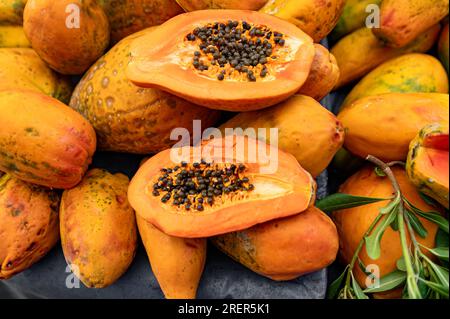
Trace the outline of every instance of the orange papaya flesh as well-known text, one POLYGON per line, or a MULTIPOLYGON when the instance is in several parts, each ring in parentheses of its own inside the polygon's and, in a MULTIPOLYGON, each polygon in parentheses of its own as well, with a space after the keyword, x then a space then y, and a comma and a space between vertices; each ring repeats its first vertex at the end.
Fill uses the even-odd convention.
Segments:
POLYGON ((186 238, 203 238, 248 228, 256 224, 277 218, 288 216, 302 212, 314 204, 316 185, 311 175, 304 170, 293 156, 264 143, 242 136, 235 136, 231 147, 227 145, 227 139, 215 139, 201 145, 193 147, 187 146, 177 149, 178 153, 186 153, 185 162, 175 162, 171 157, 171 150, 164 151, 149 159, 138 171, 131 182, 128 193, 129 201, 138 214, 168 235, 186 238), (239 151, 257 144, 257 152, 278 152, 277 168, 272 171, 265 171, 261 160, 254 161, 249 154, 239 151), (202 154, 206 160, 197 161, 196 154, 202 154))
POLYGON ((242 10, 203 10, 180 15, 163 24, 154 32, 133 42, 131 46, 131 61, 127 68, 127 77, 138 86, 159 88, 192 102, 209 108, 233 111, 249 111, 271 106, 295 94, 305 82, 309 74, 315 53, 315 49, 311 38, 298 28, 286 21, 261 13, 242 10))

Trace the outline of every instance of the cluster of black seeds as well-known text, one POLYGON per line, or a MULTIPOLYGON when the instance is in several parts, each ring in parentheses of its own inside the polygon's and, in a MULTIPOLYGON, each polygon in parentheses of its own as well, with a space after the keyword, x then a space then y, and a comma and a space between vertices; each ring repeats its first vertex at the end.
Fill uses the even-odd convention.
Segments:
POLYGON ((247 192, 254 190, 254 185, 250 183, 250 179, 244 176, 246 168, 245 164, 231 164, 224 167, 220 167, 203 160, 199 163, 190 164, 182 162, 180 166, 176 166, 172 168, 163 168, 157 182, 153 183, 153 190, 152 194, 156 197, 161 196, 161 202, 166 203, 171 202, 175 206, 183 206, 186 211, 193 209, 199 211, 203 211, 206 205, 212 206, 216 198, 226 194, 230 194, 244 191, 247 192))
MULTIPOLYGON (((256 81, 256 75, 253 68, 261 64, 262 66, 259 76, 263 78, 267 76, 268 70, 266 65, 270 59, 275 60, 277 57, 273 55, 274 46, 285 46, 284 34, 272 31, 266 27, 259 27, 253 26, 245 21, 241 23, 237 21, 229 21, 226 23, 221 23, 217 22, 206 26, 196 28, 193 32, 188 34, 186 38, 189 41, 195 41, 200 40, 199 49, 201 50, 194 53, 193 66, 200 71, 205 71, 210 68, 200 58, 205 55, 209 55, 213 58, 208 62, 212 65, 219 65, 222 69, 228 64, 234 69, 242 73, 246 73, 249 81, 256 81)), ((224 80, 226 71, 222 70, 217 76, 220 81, 224 80)))

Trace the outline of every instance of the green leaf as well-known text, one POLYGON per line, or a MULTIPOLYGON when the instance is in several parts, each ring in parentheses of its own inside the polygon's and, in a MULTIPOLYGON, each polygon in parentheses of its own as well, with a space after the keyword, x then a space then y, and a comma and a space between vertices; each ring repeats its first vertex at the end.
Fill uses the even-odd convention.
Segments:
POLYGON ((446 233, 441 229, 440 228, 437 232, 435 239, 435 243, 436 247, 449 247, 449 235, 446 233))
MULTIPOLYGON (((422 298, 427 299, 430 294, 430 290, 429 288, 426 284, 419 280, 417 283, 417 286, 422 297, 422 298)), ((421 262, 418 262, 416 267, 418 267, 419 268, 418 273, 419 278, 421 278, 425 280, 427 279, 425 274, 425 269, 421 262)))
POLYGON ((407 276, 406 283, 407 292, 408 298, 413 299, 422 299, 422 296, 418 287, 417 282, 415 276, 414 277, 410 276, 407 276))
POLYGON ((422 258, 428 263, 430 267, 434 272, 439 282, 448 290, 449 288, 449 270, 440 266, 436 264, 426 256, 427 255, 422 254, 422 258))
POLYGON ((424 218, 438 225, 441 230, 445 231, 448 235, 449 233, 449 221, 442 216, 442 215, 437 212, 425 212, 415 206, 405 198, 404 199, 405 201, 409 207, 411 211, 423 218, 424 218))
POLYGON ((423 201, 429 205, 437 208, 440 207, 440 203, 439 205, 438 202, 429 196, 421 192, 419 192, 419 194, 423 201))
POLYGON ((406 210, 406 213, 408 217, 410 223, 415 232, 421 237, 424 238, 426 238, 428 234, 428 232, 420 221, 414 213, 408 210, 406 210))
POLYGON ((347 266, 340 276, 329 286, 327 293, 327 299, 334 299, 338 297, 340 292, 341 287, 345 277, 346 277, 349 267, 350 266, 347 266))
POLYGON ((406 270, 406 266, 405 262, 404 257, 401 257, 401 258, 397 260, 396 265, 398 270, 404 272, 408 271, 406 270))
POLYGON ((396 211, 392 211, 392 212, 383 218, 376 227, 370 236, 364 238, 366 243, 366 250, 368 255, 371 259, 376 260, 380 257, 381 252, 380 245, 381 240, 385 230, 395 219, 397 214, 396 211))
POLYGON ((433 249, 428 248, 422 245, 421 246, 429 251, 440 259, 448 262, 449 260, 449 247, 437 247, 433 249))
POLYGON ((352 283, 352 287, 354 292, 357 299, 369 299, 367 295, 365 295, 363 291, 359 285, 353 274, 354 273, 351 273, 352 283))
POLYGON ((406 280, 406 274, 405 272, 396 270, 388 274, 380 279, 380 282, 378 287, 368 288, 363 291, 366 293, 372 293, 388 291, 398 287, 402 285, 406 280))
POLYGON ((349 195, 347 194, 337 193, 329 196, 321 200, 316 203, 316 207, 320 209, 325 212, 331 212, 339 210, 362 206, 373 203, 389 200, 389 199, 374 198, 368 197, 364 197, 349 195))
POLYGON ((384 207, 379 209, 379 211, 382 215, 386 215, 392 212, 397 210, 399 203, 400 205, 401 197, 399 193, 391 202, 384 207))
POLYGON ((428 287, 439 294, 448 299, 449 297, 449 290, 447 286, 447 288, 441 284, 440 284, 422 279, 423 278, 419 278, 419 281, 421 281, 425 283, 428 287))

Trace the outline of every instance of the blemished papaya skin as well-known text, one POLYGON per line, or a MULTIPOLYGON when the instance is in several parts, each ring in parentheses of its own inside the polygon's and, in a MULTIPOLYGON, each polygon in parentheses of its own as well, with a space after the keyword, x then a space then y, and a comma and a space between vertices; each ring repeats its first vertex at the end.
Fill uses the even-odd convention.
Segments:
POLYGON ((383 0, 381 4, 380 17, 380 28, 373 28, 373 33, 381 40, 389 46, 398 48, 406 46, 413 41, 422 33, 448 15, 449 11, 449 0, 383 0))
POLYGON ((19 26, 6 26, 0 25, 0 48, 10 48, 29 47, 31 46, 23 31, 23 27, 19 26))
POLYGON ((74 75, 83 74, 103 53, 109 43, 109 23, 104 11, 95 0, 57 0, 28 0, 24 12, 24 31, 33 48, 50 67, 62 74, 74 75), (72 20, 69 19, 71 14, 73 16, 72 20))
POLYGON ((447 74, 445 70, 437 59, 430 55, 415 53, 401 56, 388 61, 382 64, 365 76, 352 90, 348 95, 342 105, 341 109, 359 99, 367 96, 388 93, 448 93, 449 89, 448 78, 447 74))
POLYGON ((0 169, 22 180, 53 188, 72 188, 80 182, 90 163, 96 148, 96 138, 94 129, 81 115, 54 98, 33 91, 16 89, 0 91, 0 153, 0 169))
MULTIPOLYGON (((197 104, 210 108, 231 111, 249 111, 264 108, 278 103, 295 94, 305 82, 309 74, 314 56, 313 40, 301 30, 291 23, 269 15, 253 11, 235 10, 202 10, 179 15, 160 26, 151 34, 135 40, 131 45, 131 60, 127 68, 127 77, 138 86, 158 88, 197 104), (266 26, 272 30, 270 41, 274 42, 275 32, 283 33, 283 45, 271 44, 270 55, 265 61, 264 65, 255 60, 256 65, 242 66, 247 72, 237 71, 230 63, 224 63, 222 68, 217 62, 206 70, 200 70, 193 65, 194 52, 199 52, 203 63, 210 63, 213 59, 213 53, 200 50, 200 37, 190 41, 187 36, 195 33, 195 25, 204 26, 212 25, 217 22, 223 23, 231 20, 240 23, 241 28, 243 22, 256 26, 266 26), (259 75, 265 67, 268 72, 263 76, 259 75), (222 71, 227 72, 220 81, 222 71), (249 80, 254 76, 254 81, 249 80), (252 71, 251 77, 248 71, 252 71)), ((256 41, 257 36, 250 36, 250 31, 242 29, 247 40, 256 41)), ((216 50, 220 49, 216 44, 216 50)))
POLYGON ((0 279, 7 279, 27 269, 37 262, 49 252, 59 240, 59 211, 60 197, 56 192, 49 189, 21 181, 7 174, 0 173, 0 279))
MULTIPOLYGON (((388 200, 376 203, 349 209, 337 211, 332 214, 338 230, 340 245, 340 257, 345 264, 348 264, 352 258, 357 246, 372 222, 376 218, 379 213, 379 209, 388 205, 388 200)), ((368 165, 349 178, 340 188, 340 192, 357 196, 380 198, 390 198, 394 191, 391 183, 387 177, 379 177, 375 172, 373 166, 368 165)), ((399 233, 388 226, 381 240, 381 254, 379 259, 373 260, 369 258, 364 247, 359 255, 359 257, 364 265, 368 265, 373 264, 378 266, 380 271, 379 275, 382 277, 397 269, 396 264, 398 260, 402 257, 402 252, 399 233)), ((410 183, 403 168, 396 166, 391 168, 398 182, 403 195, 415 206, 425 211, 436 211, 436 208, 430 206, 424 202, 414 185, 410 183)), ((428 232, 426 238, 415 236, 419 243, 431 249, 435 247, 435 237, 438 229, 437 225, 420 217, 418 217, 425 228, 428 232)), ((367 276, 357 265, 354 269, 355 276, 360 285, 365 288, 367 276)), ((398 297, 398 293, 376 295, 383 298, 398 297)))
POLYGON ((155 89, 137 87, 127 79, 124 70, 129 61, 130 43, 134 40, 152 32, 154 28, 150 28, 129 36, 118 43, 88 70, 75 89, 70 102, 70 106, 85 117, 93 126, 97 133, 99 149, 110 151, 143 154, 156 153, 172 146, 176 142, 170 139, 171 130, 180 127, 187 128, 192 135, 192 120, 201 120, 204 127, 212 127, 220 117, 221 112, 201 107, 165 92, 155 89))
POLYGON ((0 25, 23 25, 23 11, 26 4, 27 0, 0 0, 0 25))
POLYGON ((449 23, 447 23, 444 28, 441 34, 438 46, 438 51, 440 59, 447 71, 448 74, 449 72, 449 23))
POLYGON ((306 211, 296 215, 266 222, 242 231, 230 233, 211 238, 213 244, 229 256, 253 271, 268 278, 278 281, 292 280, 302 275, 325 268, 335 260, 339 249, 339 241, 336 227, 331 219, 324 213, 315 207, 311 207, 306 211))
POLYGON ((268 0, 248 0, 244 1, 238 0, 176 0, 179 5, 187 12, 199 10, 214 9, 231 9, 248 10, 252 10, 256 11, 262 8, 267 1, 268 0))
POLYGON ((406 47, 396 49, 385 46, 381 41, 374 36, 371 30, 365 27, 357 30, 343 38, 331 49, 331 53, 336 57, 340 71, 340 78, 338 83, 336 89, 348 84, 362 77, 384 62, 404 54, 417 52, 419 53, 426 52, 433 46, 439 35, 440 25, 438 23, 423 33, 406 47))
POLYGON ((122 174, 111 174, 104 170, 92 169, 86 175, 82 182, 74 188, 65 191, 62 197, 60 213, 61 242, 66 261, 76 276, 89 288, 103 288, 112 284, 124 274, 130 265, 134 258, 137 245, 137 234, 135 214, 127 200, 128 177, 122 174))
POLYGON ((437 122, 448 123, 449 113, 449 95, 438 93, 389 93, 380 95, 366 97, 352 103, 338 114, 338 118, 343 124, 346 130, 345 147, 354 154, 364 158, 369 154, 386 161, 404 161, 407 157, 410 142, 425 125, 437 122))
POLYGON ((258 133, 258 128, 267 128, 265 143, 270 143, 270 134, 268 130, 273 127, 278 128, 278 147, 283 150, 295 156, 300 165, 310 173, 313 177, 317 177, 328 166, 336 152, 340 149, 344 142, 344 130, 342 125, 334 115, 312 98, 307 96, 296 95, 276 106, 262 110, 250 112, 244 112, 237 115, 219 127, 225 134, 227 128, 242 128, 245 133, 248 128, 252 128, 258 133))
POLYGON ((57 99, 64 103, 68 103, 72 94, 73 88, 69 78, 61 75, 50 69, 42 59, 37 55, 35 51, 30 48, 0 48, 0 90, 11 89, 15 89, 19 88, 33 90, 37 92, 41 92, 57 99))
POLYGON ((188 239, 170 236, 166 234, 138 215, 136 215, 139 232, 146 250, 151 266, 153 272, 167 300, 168 299, 195 299, 206 261, 207 239, 198 238, 188 239))
POLYGON ((337 23, 341 14, 345 4, 345 0, 324 0, 320 1, 312 0, 268 0, 265 6, 259 11, 282 18, 294 24, 313 38, 315 42, 318 42, 327 36, 333 29, 337 23))
MULTIPOLYGON (((256 224, 276 218, 286 217, 304 211, 314 204, 315 198, 316 184, 312 176, 301 167, 293 156, 264 143, 264 142, 241 136, 234 136, 230 138, 217 138, 207 141, 195 147, 186 146, 171 150, 161 152, 149 159, 138 171, 132 180, 128 192, 128 197, 132 206, 141 217, 150 222, 168 235, 185 238, 203 238, 248 228, 256 224), (245 186, 246 190, 242 188, 230 193, 221 190, 215 198, 212 204, 205 204, 201 210, 187 210, 184 206, 176 205, 171 201, 165 201, 152 193, 152 187, 159 182, 159 173, 164 169, 176 170, 182 160, 195 168, 195 162, 199 163, 198 156, 202 156, 214 169, 225 170, 234 165, 238 166, 243 165, 244 173, 239 173, 242 178, 247 177, 253 187, 245 186), (272 162, 276 167, 265 166, 260 158, 253 155, 263 153, 268 154, 278 154, 278 159, 272 162), (260 153, 248 152, 249 146, 260 153), (248 214, 249 209, 254 213, 248 214)), ((209 178, 208 189, 218 182, 214 178, 209 178)), ((192 168, 187 169, 192 172, 192 168)))
POLYGON ((339 80, 340 74, 336 59, 326 48, 319 44, 315 44, 315 54, 310 73, 306 81, 297 93, 299 94, 306 95, 311 97, 318 101, 322 100, 327 95, 331 92, 339 80))
POLYGON ((171 18, 183 12, 183 9, 177 4, 176 0, 97 0, 104 10, 109 20, 111 31, 111 43, 115 44, 125 37, 149 27, 160 25, 171 18))
POLYGON ((365 10, 373 5, 378 6, 381 4, 382 0, 347 0, 344 7, 341 15, 338 22, 333 30, 329 35, 329 39, 333 41, 337 41, 344 36, 352 32, 365 26, 366 20, 369 17, 370 13, 365 10))
POLYGON ((445 207, 449 209, 449 130, 448 125, 443 125, 435 123, 425 127, 421 131, 411 143, 407 161, 406 170, 410 181, 422 192, 436 200, 445 207))

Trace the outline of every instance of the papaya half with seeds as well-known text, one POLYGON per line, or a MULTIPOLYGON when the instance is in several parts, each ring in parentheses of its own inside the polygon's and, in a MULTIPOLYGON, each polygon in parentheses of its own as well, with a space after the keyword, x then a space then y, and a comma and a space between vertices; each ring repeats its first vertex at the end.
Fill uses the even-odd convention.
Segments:
POLYGON ((14 25, 18 26, 23 24, 23 14, 24 8, 28 0, 0 0, 0 25, 14 25))
POLYGON ((179 15, 160 26, 152 33, 135 40, 131 45, 131 60, 127 68, 127 77, 138 86, 158 88, 200 105, 211 108, 232 111, 249 111, 271 106, 286 99, 297 92, 307 79, 314 56, 314 48, 312 39, 294 25, 275 17, 253 11, 233 10, 202 10, 179 15))
MULTIPOLYGON (((340 257, 345 264, 350 263, 358 245, 374 220, 380 214, 380 209, 386 206, 390 201, 386 200, 380 202, 349 209, 340 210, 333 213, 332 217, 336 224, 339 235, 340 249, 340 257)), ((378 176, 372 165, 367 165, 349 178, 340 188, 339 192, 356 196, 379 198, 391 198, 394 192, 394 188, 388 178, 378 176)), ((381 239, 380 258, 373 260, 368 256, 365 246, 358 255, 364 266, 377 265, 379 269, 379 277, 383 277, 397 269, 397 261, 403 256, 402 251, 399 232, 387 227, 381 239)), ((424 201, 415 187, 409 181, 405 171, 402 167, 394 166, 392 169, 403 195, 416 207, 427 212, 437 210, 424 201)), ((435 248, 435 238, 438 228, 437 224, 417 216, 428 233, 424 239, 416 234, 416 238, 420 244, 430 249, 435 248)), ((368 276, 359 266, 354 266, 354 274, 361 287, 366 288, 368 276)), ((391 291, 387 293, 377 294, 377 297, 387 298, 397 297, 398 293, 391 291)), ((410 238, 407 234, 408 247, 410 243, 410 238)), ((425 252, 430 257, 431 253, 425 252)))
POLYGON ((266 222, 238 232, 234 232, 211 238, 213 244, 229 256, 255 272, 271 279, 279 281, 292 280, 302 275, 322 269, 334 262, 338 253, 339 243, 336 227, 331 219, 316 207, 312 207, 302 213, 292 216, 266 222))
POLYGON ((319 1, 313 0, 268 0, 265 6, 259 11, 273 15, 286 20, 296 25, 312 37, 316 43, 318 42, 327 36, 333 29, 337 23, 345 4, 345 0, 323 0, 319 1))
POLYGON ((203 272, 206 260, 207 240, 202 238, 182 238, 170 236, 166 234, 138 215, 136 215, 139 232, 146 250, 151 266, 153 272, 167 300, 168 299, 195 299, 200 280, 203 272))
POLYGON ((418 187, 420 191, 436 200, 448 209, 449 207, 449 130, 448 125, 435 124, 424 127, 421 131, 411 143, 407 161, 406 169, 409 178, 412 183, 418 187))
POLYGON ((343 124, 346 130, 345 147, 354 154, 364 158, 369 154, 386 161, 404 161, 407 157, 410 142, 425 125, 437 122, 448 123, 449 119, 449 95, 437 93, 389 93, 380 95, 366 97, 354 102, 339 113, 338 118, 343 124))
POLYGON ((47 254, 55 245, 59 239, 59 211, 60 197, 55 191, 19 180, 7 174, 0 173, 0 279, 7 279, 29 268, 47 254))
POLYGON ((179 14, 183 13, 183 9, 177 4, 176 0, 97 0, 104 10, 109 20, 111 31, 111 43, 114 44, 126 37, 134 33, 149 27, 160 25, 171 18, 179 14))
POLYGON ((199 106, 165 92, 155 89, 137 87, 127 79, 124 70, 130 59, 130 44, 134 39, 138 39, 152 32, 155 28, 149 28, 125 38, 113 47, 88 70, 76 87, 70 102, 70 106, 85 117, 92 124, 96 131, 99 149, 110 151, 143 154, 156 153, 172 146, 176 142, 170 139, 172 130, 179 127, 186 128, 192 134, 193 120, 201 120, 203 126, 208 127, 213 126, 219 118, 221 112, 199 106))
POLYGON ((72 188, 80 182, 90 163, 96 148, 96 138, 94 129, 83 117, 64 104, 53 98, 40 93, 27 90, 2 90, 0 94, 0 152, 0 169, 22 180, 53 188, 72 188))
POLYGON ((352 90, 348 95, 342 105, 341 109, 359 99, 368 96, 389 93, 449 93, 448 77, 446 72, 439 61, 431 55, 416 53, 411 53, 390 60, 382 64, 365 76, 352 90))
POLYGON ((92 169, 86 175, 82 182, 74 188, 65 191, 62 197, 60 213, 61 242, 65 258, 75 275, 89 288, 103 288, 110 285, 123 275, 130 265, 134 258, 137 245, 137 234, 135 214, 127 199, 128 177, 122 174, 112 174, 102 169, 92 169))
POLYGON ((372 30, 377 37, 388 45, 397 48, 406 46, 426 30, 437 23, 449 13, 449 0, 383 0, 381 4, 380 17, 380 27, 372 30))
POLYGON ((256 11, 263 7, 267 0, 247 0, 243 1, 239 0, 176 0, 179 5, 187 12, 199 10, 214 9, 231 9, 248 10, 252 10, 256 11))
POLYGON ((449 23, 447 23, 444 28, 441 34, 438 46, 438 49, 439 57, 442 63, 446 69, 448 74, 449 72, 449 23))
POLYGON ((299 94, 310 96, 318 101, 322 100, 324 97, 330 93, 338 82, 340 75, 340 71, 335 57, 326 48, 319 44, 315 44, 315 54, 310 73, 306 81, 300 89, 298 93, 299 94))
POLYGON ((362 77, 381 64, 393 58, 409 53, 417 52, 421 53, 426 52, 432 48, 439 35, 440 29, 440 25, 436 24, 416 38, 413 42, 402 48, 392 48, 385 46, 385 44, 373 35, 371 29, 363 28, 357 30, 343 38, 336 44, 332 47, 331 52, 335 57, 340 70, 340 78, 338 83, 336 89, 348 84, 362 77))
POLYGON ((263 142, 241 136, 232 136, 224 138, 215 138, 195 147, 186 146, 164 151, 150 158, 138 171, 132 180, 128 192, 129 201, 138 214, 168 235, 186 238, 203 238, 248 228, 256 224, 277 218, 289 216, 303 211, 314 204, 316 185, 312 177, 301 167, 293 156, 263 142))
MULTIPOLYGON (((288 100, 277 105, 269 108, 257 111, 240 113, 222 125, 220 128, 222 132, 226 133, 226 128, 231 129, 242 128, 244 133, 250 133, 249 129, 254 129, 256 134, 258 134, 258 129, 264 128, 268 130, 271 128, 278 128, 278 147, 283 150, 295 156, 302 167, 310 173, 313 177, 317 177, 321 172, 325 170, 335 154, 342 146, 344 142, 344 130, 343 126, 334 115, 313 99, 307 96, 295 95, 288 100)), ((267 130, 265 142, 270 144, 270 134, 267 130)))
POLYGON ((69 103, 73 88, 69 78, 61 75, 51 69, 47 65, 37 54, 32 48, 0 48, 0 90, 11 89, 28 89, 43 93, 53 97, 65 103, 69 103))
POLYGON ((109 43, 109 23, 104 11, 95 0, 57 0, 28 0, 24 12, 24 31, 33 48, 50 67, 62 74, 75 75, 84 73, 103 53, 109 43))
POLYGON ((17 48, 24 47, 26 48, 31 46, 27 38, 26 37, 22 26, 6 26, 0 25, 0 48, 17 48))

